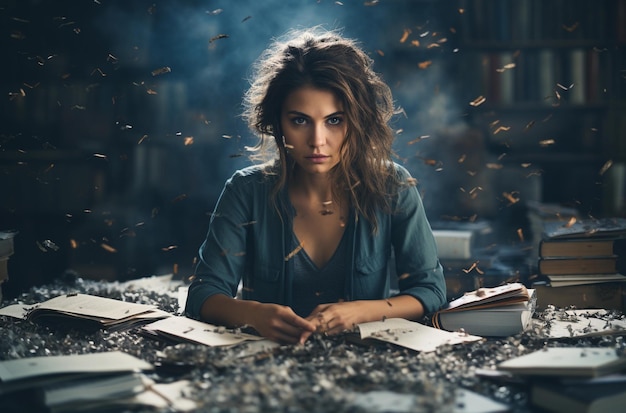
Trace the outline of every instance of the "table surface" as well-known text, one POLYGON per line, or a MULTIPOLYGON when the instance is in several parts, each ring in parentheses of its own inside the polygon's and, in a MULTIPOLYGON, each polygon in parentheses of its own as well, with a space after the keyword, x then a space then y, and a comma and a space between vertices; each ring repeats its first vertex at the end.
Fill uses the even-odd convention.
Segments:
MULTIPOLYGON (((137 329, 121 331, 85 331, 53 329, 24 320, 0 317, 0 360, 53 355, 76 354, 120 350, 136 356, 157 366, 153 378, 160 383, 184 379, 192 383, 193 397, 202 411, 227 412, 233 411, 264 412, 278 411, 311 412, 376 411, 372 404, 369 410, 354 401, 371 392, 392 392, 397 395, 409 397, 425 411, 466 411, 453 396, 460 389, 466 389, 507 405, 511 412, 536 411, 528 404, 528 382, 476 373, 494 371, 499 362, 549 346, 604 347, 624 348, 624 334, 548 339, 546 334, 551 322, 564 310, 551 308, 535 314, 535 322, 529 330, 514 336, 452 346, 444 346, 431 353, 421 353, 384 343, 371 345, 355 342, 349 334, 332 337, 314 336, 304 345, 279 347, 271 350, 242 357, 242 345, 228 348, 220 348, 189 344, 174 344, 146 337, 137 329)), ((34 304, 64 294, 77 292, 154 305, 173 314, 179 309, 175 290, 140 285, 98 282, 79 278, 33 288, 10 302, 3 302, 2 306, 15 303, 34 304)), ((612 311, 606 315, 623 319, 623 314, 612 311)))

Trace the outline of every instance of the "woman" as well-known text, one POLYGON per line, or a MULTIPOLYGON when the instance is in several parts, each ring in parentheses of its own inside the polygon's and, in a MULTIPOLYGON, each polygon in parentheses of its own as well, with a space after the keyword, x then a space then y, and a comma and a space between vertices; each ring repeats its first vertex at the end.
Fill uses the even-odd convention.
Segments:
POLYGON ((187 315, 212 323, 233 327, 246 325, 254 328, 260 335, 282 343, 303 343, 314 331, 335 335, 360 323, 396 317, 415 320, 440 308, 446 297, 445 284, 433 237, 415 182, 406 169, 391 161, 394 134, 388 124, 394 110, 390 88, 372 70, 372 61, 354 42, 334 32, 306 30, 292 33, 283 41, 276 41, 258 60, 254 79, 244 98, 244 118, 260 138, 255 158, 266 157, 264 162, 238 171, 227 181, 210 222, 207 237, 200 249, 200 259, 194 280, 190 286, 186 308, 187 315), (393 256, 400 293, 390 298, 389 269, 393 256), (241 281, 243 298, 235 298, 241 281))

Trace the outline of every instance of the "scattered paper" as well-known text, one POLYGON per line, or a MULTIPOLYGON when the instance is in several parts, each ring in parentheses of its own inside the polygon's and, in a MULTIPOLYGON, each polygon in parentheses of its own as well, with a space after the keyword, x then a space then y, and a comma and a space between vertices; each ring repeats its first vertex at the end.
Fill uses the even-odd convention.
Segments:
MULTIPOLYGON (((371 391, 366 393, 356 394, 352 405, 362 411, 370 413, 424 413, 432 411, 433 405, 429 406, 427 401, 421 400, 422 396, 411 394, 403 394, 385 390, 371 391)), ((507 412, 511 410, 507 405, 493 400, 482 395, 466 389, 459 388, 455 390, 455 398, 450 400, 451 406, 444 410, 453 413, 488 413, 507 412)), ((439 409, 445 406, 438 406, 439 409)), ((432 404, 432 395, 430 401, 432 404)))
MULTIPOLYGON (((626 333, 626 319, 614 319, 608 320, 601 318, 607 315, 607 311, 603 309, 581 309, 577 310, 567 310, 560 312, 554 312, 555 318, 549 320, 549 330, 543 331, 548 338, 562 338, 577 337, 594 336, 626 333)), ((539 327, 545 324, 545 320, 532 320, 539 327)))
POLYGON ((392 318, 381 321, 358 324, 361 339, 371 338, 387 342, 414 350, 424 352, 431 352, 436 350, 438 346, 447 345, 452 345, 481 340, 483 337, 470 335, 458 332, 450 332, 438 329, 404 319, 398 318, 392 318))
POLYGON ((44 310, 56 311, 109 319, 114 320, 119 320, 156 309, 156 306, 152 305, 134 303, 86 294, 67 294, 53 298, 35 306, 35 310, 39 311, 44 310))
POLYGON ((235 333, 223 327, 210 324, 181 316, 172 316, 141 327, 150 333, 163 336, 177 340, 193 342, 210 346, 226 346, 238 344, 245 341, 263 340, 263 337, 253 335, 245 333, 235 333))
POLYGON ((498 365, 498 369, 512 373, 525 375, 566 376, 577 376, 594 377, 619 371, 626 367, 626 357, 619 355, 615 348, 569 347, 549 347, 504 361, 498 365))

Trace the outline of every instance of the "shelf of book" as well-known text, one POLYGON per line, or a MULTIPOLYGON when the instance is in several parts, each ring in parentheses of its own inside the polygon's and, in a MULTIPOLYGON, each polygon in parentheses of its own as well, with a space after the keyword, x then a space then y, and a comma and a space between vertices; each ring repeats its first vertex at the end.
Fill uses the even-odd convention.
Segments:
POLYGON ((579 200, 586 193, 592 194, 587 199, 605 199, 580 206, 583 210, 601 214, 613 204, 611 197, 600 194, 599 190, 610 191, 607 175, 598 174, 598 167, 626 159, 623 130, 626 111, 626 80, 624 68, 626 61, 626 0, 600 0, 596 2, 579 0, 456 0, 457 12, 452 22, 456 29, 455 44, 465 64, 457 66, 455 75, 459 81, 459 98, 467 103, 467 120, 484 133, 493 152, 515 154, 521 162, 534 165, 544 171, 542 180, 559 182, 567 179, 569 173, 585 162, 586 174, 595 178, 578 182, 580 189, 572 194, 571 187, 551 186, 546 202, 579 200))

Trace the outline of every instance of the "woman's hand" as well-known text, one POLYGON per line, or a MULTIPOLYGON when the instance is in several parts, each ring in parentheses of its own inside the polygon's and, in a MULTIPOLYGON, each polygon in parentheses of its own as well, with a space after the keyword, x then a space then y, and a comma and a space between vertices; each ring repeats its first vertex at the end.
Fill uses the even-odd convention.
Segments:
MULTIPOLYGON (((347 330, 355 328, 357 324, 364 322, 367 312, 367 301, 351 301, 349 302, 342 302, 318 305, 306 319, 315 324, 315 332, 322 333, 328 335, 338 334, 347 330)), ((311 334, 305 331, 302 342, 306 341, 311 334)))
POLYGON ((274 304, 258 303, 253 315, 251 315, 251 325, 260 335, 274 341, 285 344, 303 343, 307 339, 301 340, 304 335, 307 337, 316 330, 316 325, 311 321, 298 316, 290 307, 274 304))
POLYGON ((315 331, 316 327, 314 323, 299 316, 289 307, 282 305, 237 299, 221 294, 215 294, 205 300, 202 307, 201 314, 203 321, 214 324, 235 327, 246 325, 255 329, 261 336, 280 343, 287 344, 304 343, 303 334, 315 331))
MULTIPOLYGON (((424 309, 420 301, 411 296, 405 295, 400 295, 391 298, 379 300, 366 300, 348 301, 318 305, 306 319, 314 324, 316 332, 328 335, 338 334, 347 330, 353 329, 359 324, 374 321, 380 321, 386 318, 404 318, 415 321, 424 315, 424 309)), ((313 332, 304 331, 299 342, 304 343, 313 332)))

